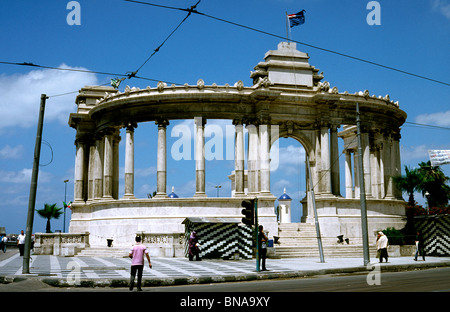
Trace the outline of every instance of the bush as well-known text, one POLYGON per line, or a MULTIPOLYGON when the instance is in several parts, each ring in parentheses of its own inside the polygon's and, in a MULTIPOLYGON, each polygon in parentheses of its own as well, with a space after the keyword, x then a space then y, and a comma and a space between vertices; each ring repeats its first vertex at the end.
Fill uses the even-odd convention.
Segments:
POLYGON ((389 245, 403 245, 405 244, 405 240, 404 235, 401 231, 391 227, 389 227, 381 232, 385 233, 383 234, 387 236, 389 245))
MULTIPOLYGON (((414 206, 408 205, 406 207, 406 215, 411 214, 414 216, 428 215, 428 211, 427 208, 422 207, 421 205, 415 204, 414 206)), ((442 207, 434 207, 430 208, 429 214, 432 215, 450 214, 450 205, 442 207)))

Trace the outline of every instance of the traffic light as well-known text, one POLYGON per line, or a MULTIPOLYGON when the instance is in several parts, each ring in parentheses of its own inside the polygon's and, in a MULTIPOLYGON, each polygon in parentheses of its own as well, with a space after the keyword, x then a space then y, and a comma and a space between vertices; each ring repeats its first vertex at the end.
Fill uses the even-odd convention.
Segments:
POLYGON ((249 200, 243 200, 241 204, 242 207, 244 207, 244 209, 242 209, 242 214, 245 216, 242 218, 242 222, 247 225, 251 226, 255 224, 254 212, 255 206, 255 200, 253 199, 249 200))

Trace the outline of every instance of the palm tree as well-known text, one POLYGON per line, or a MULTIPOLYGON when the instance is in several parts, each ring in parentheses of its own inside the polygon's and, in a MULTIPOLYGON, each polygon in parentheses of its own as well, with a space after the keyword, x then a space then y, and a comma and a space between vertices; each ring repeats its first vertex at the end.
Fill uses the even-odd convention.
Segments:
POLYGON ((450 181, 450 178, 445 175, 439 166, 432 166, 430 161, 419 163, 419 167, 418 171, 421 177, 420 191, 422 191, 422 195, 424 195, 428 192, 429 196, 428 201, 429 208, 434 207, 440 207, 446 205, 450 199, 450 187, 446 183, 450 181))
POLYGON ((408 205, 413 206, 415 205, 414 192, 420 190, 421 180, 421 175, 419 174, 419 170, 415 168, 411 170, 409 167, 405 166, 405 175, 393 177, 393 181, 400 190, 405 192, 409 194, 408 205))
POLYGON ((57 219, 64 213, 60 210, 64 209, 56 206, 56 203, 51 205, 45 203, 44 209, 37 210, 36 212, 42 217, 47 219, 46 229, 46 233, 51 233, 50 221, 52 218, 57 219))

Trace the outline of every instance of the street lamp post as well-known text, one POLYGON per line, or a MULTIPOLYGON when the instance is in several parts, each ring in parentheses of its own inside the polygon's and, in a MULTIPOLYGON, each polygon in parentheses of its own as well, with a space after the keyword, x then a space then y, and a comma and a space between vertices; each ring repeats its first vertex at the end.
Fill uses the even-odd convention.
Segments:
POLYGON ((66 211, 67 203, 66 205, 67 199, 66 201, 67 187, 67 182, 69 182, 69 179, 65 180, 64 181, 65 187, 65 191, 64 208, 64 217, 63 221, 64 219, 63 226, 63 231, 65 234, 65 223, 66 215, 66 211))
POLYGON ((425 193, 425 196, 427 200, 427 207, 428 205, 427 209, 427 213, 429 216, 430 210, 430 194, 427 190, 425 193))
POLYGON ((217 190, 217 197, 219 197, 219 190, 221 187, 221 185, 216 185, 215 187, 217 190))

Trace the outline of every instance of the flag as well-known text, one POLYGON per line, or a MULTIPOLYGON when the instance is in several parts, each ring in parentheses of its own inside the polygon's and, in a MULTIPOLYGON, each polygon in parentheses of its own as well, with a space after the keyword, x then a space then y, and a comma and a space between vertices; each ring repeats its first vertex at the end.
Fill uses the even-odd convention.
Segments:
POLYGON ((116 89, 120 86, 120 82, 121 83, 123 79, 111 79, 111 86, 115 88, 116 89))
POLYGON ((432 166, 437 166, 446 164, 450 164, 450 150, 429 150, 428 153, 429 153, 430 161, 432 166))
POLYGON ((289 14, 288 17, 289 23, 291 28, 295 26, 303 24, 305 22, 305 18, 304 14, 305 10, 303 10, 295 14, 289 14))

